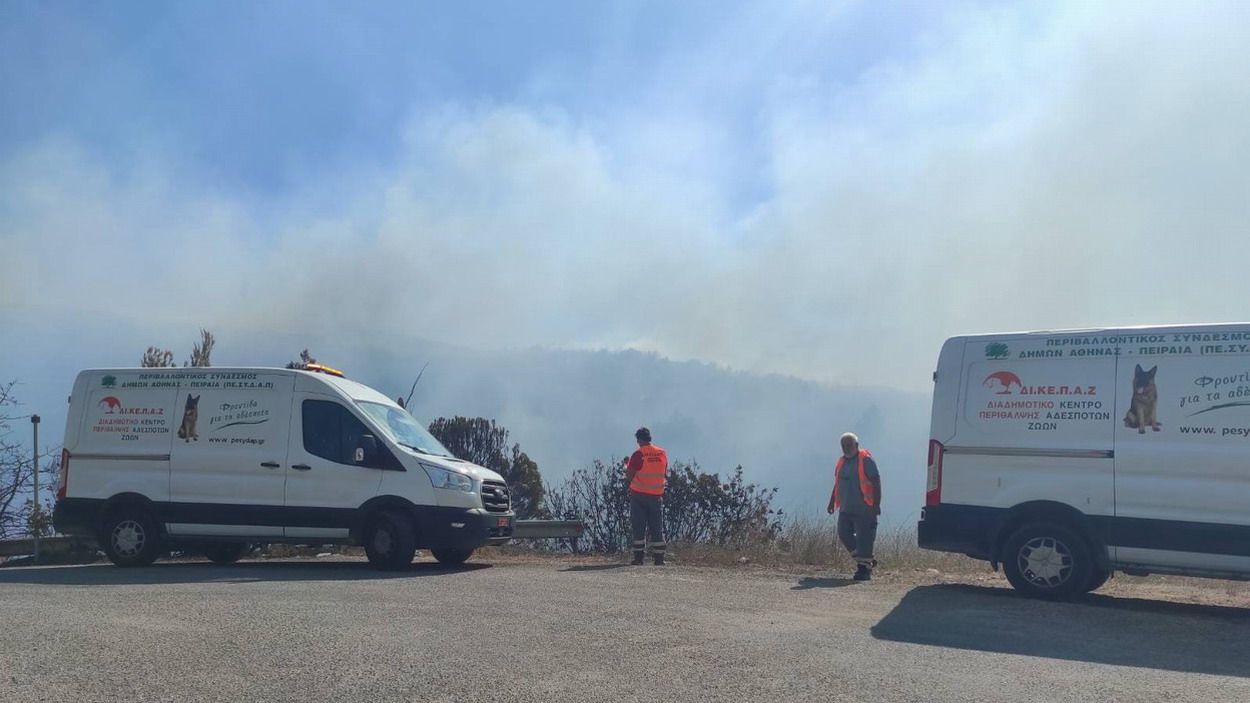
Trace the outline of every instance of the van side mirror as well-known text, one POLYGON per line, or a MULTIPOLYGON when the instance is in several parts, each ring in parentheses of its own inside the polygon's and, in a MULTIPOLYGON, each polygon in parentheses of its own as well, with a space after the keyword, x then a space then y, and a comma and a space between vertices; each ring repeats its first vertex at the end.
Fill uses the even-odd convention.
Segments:
POLYGON ((368 466, 372 466, 377 462, 378 450, 376 438, 368 433, 360 436, 360 444, 355 450, 355 463, 359 465, 368 466))

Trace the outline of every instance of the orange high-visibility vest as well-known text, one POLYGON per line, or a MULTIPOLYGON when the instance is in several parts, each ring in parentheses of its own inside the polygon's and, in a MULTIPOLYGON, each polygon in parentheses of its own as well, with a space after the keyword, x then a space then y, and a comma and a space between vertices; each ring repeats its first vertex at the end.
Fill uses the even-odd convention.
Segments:
MULTIPOLYGON (((864 462, 864 457, 871 457, 871 453, 867 450, 861 449, 858 454, 858 475, 861 492, 865 504, 871 507, 875 505, 875 498, 872 484, 865 473, 864 462)), ((841 503, 839 494, 841 479, 841 472, 845 463, 845 454, 838 459, 835 471, 835 478, 834 495, 835 509, 840 509, 841 503)))
POLYGON ((647 495, 663 495, 666 484, 667 458, 665 450, 657 446, 649 444, 641 446, 638 451, 642 453, 643 465, 634 476, 630 486, 630 490, 647 495))

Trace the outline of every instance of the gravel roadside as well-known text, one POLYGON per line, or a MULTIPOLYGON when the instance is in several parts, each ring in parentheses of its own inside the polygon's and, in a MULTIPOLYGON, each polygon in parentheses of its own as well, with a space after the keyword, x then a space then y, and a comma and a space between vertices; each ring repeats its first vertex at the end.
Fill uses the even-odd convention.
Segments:
POLYGON ((779 700, 888 701, 1250 701, 1250 596, 1241 584, 1202 590, 1168 580, 1115 580, 1102 592, 1077 603, 1044 603, 1016 597, 995 575, 951 577, 926 573, 888 574, 864 585, 824 575, 682 567, 628 567, 600 561, 503 557, 459 571, 424 562, 396 575, 374 572, 358 559, 339 558, 249 562, 225 567, 175 562, 132 571, 103 566, 0 568, 0 701, 326 700, 663 701, 779 700))

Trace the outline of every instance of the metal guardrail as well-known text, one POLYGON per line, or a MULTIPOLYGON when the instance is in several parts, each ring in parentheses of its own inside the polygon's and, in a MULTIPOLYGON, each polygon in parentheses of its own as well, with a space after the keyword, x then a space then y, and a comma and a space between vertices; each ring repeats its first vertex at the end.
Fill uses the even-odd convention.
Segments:
MULTIPOLYGON (((585 529, 583 522, 572 520, 516 520, 514 524, 513 539, 574 539, 582 536, 585 529)), ((78 549, 92 549, 96 547, 95 541, 89 537, 73 536, 54 536, 41 538, 40 543, 42 552, 46 554, 63 554, 78 549)), ((0 557, 24 556, 34 553, 34 538, 29 538, 0 540, 0 557)))
POLYGON ((513 539, 538 539, 579 538, 584 533, 585 527, 582 522, 573 520, 516 520, 514 524, 513 539))
MULTIPOLYGON (((42 554, 62 554, 72 551, 77 548, 90 549, 95 547, 95 541, 89 538, 76 536, 55 536, 40 538, 40 546, 42 554)), ((30 555, 34 553, 34 539, 30 538, 18 539, 0 540, 0 557, 6 557, 30 555)))

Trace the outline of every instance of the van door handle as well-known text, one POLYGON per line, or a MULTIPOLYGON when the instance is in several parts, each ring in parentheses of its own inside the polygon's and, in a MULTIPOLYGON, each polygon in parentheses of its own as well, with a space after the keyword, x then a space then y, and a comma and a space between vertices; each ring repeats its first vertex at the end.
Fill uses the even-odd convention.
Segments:
POLYGON ((308 465, 304 464, 296 464, 291 466, 292 469, 302 471, 309 471, 312 467, 308 465))
POLYGON ((276 462, 262 462, 260 466, 271 469, 275 469, 280 467, 280 464, 276 462))

